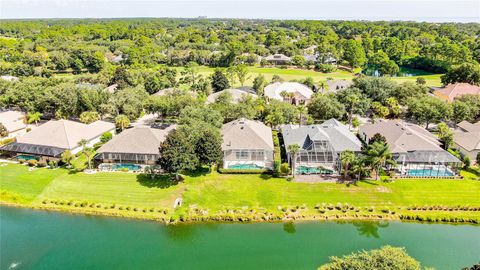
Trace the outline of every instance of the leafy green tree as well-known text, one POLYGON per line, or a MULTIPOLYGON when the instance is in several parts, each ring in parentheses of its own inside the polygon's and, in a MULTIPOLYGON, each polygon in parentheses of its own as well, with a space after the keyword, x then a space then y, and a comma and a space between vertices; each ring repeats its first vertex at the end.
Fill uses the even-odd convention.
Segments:
POLYGON ((125 129, 129 127, 130 123, 130 119, 125 115, 119 115, 115 117, 115 124, 117 128, 123 131, 125 129))
POLYGON ((388 78, 380 77, 361 77, 353 79, 353 87, 360 89, 362 93, 372 100, 379 102, 383 104, 385 103, 387 98, 391 97, 396 90, 397 84, 388 78))
POLYGON ((325 95, 319 94, 314 97, 308 105, 308 112, 314 119, 321 120, 326 120, 332 118, 339 119, 343 117, 346 113, 344 105, 339 102, 333 95, 325 95))
POLYGON ((422 77, 418 77, 416 80, 416 84, 419 85, 425 85, 426 83, 426 79, 422 77))
POLYGON ((386 270, 422 270, 420 263, 406 253, 405 249, 388 246, 385 246, 379 249, 368 251, 363 251, 342 257, 344 258, 334 257, 330 257, 330 262, 319 267, 319 270, 334 270, 357 269, 386 270))
POLYGON ((284 81, 283 78, 282 79, 279 75, 275 74, 272 76, 272 78, 271 82, 274 83, 278 82, 282 82, 284 81))
POLYGON ((95 111, 85 111, 80 114, 80 120, 82 123, 89 124, 94 122, 100 119, 100 115, 95 111))
POLYGON ((71 151, 67 149, 68 150, 64 151, 61 155, 61 159, 63 163, 67 164, 68 167, 72 166, 71 165, 71 161, 73 160, 74 156, 71 152, 71 151))
POLYGON ((104 144, 109 141, 113 138, 113 136, 111 132, 105 132, 101 135, 100 140, 100 142, 104 144))
POLYGON ((399 117, 401 108, 396 98, 392 97, 388 97, 386 101, 387 108, 389 109, 389 115, 390 115, 395 118, 399 117))
POLYGON ((267 82, 264 76, 260 74, 259 74, 254 78, 253 83, 253 87, 257 94, 262 95, 263 95, 265 86, 267 85, 267 82))
POLYGON ((237 67, 236 65, 235 72, 237 77, 242 87, 243 86, 244 86, 245 81, 249 78, 248 73, 248 68, 244 65, 238 65, 237 67))
POLYGON ((198 158, 195 152, 195 146, 191 144, 188 134, 186 134, 180 130, 176 130, 169 133, 164 141, 160 144, 160 156, 159 163, 162 169, 167 172, 176 174, 176 179, 179 180, 179 173, 189 170, 194 170, 198 166, 199 162, 198 158))
POLYGON ((463 63, 463 64, 456 66, 451 67, 446 74, 442 75, 441 80, 444 85, 456 83, 469 83, 475 85, 480 85, 480 64, 476 63, 463 63))
POLYGON ((38 121, 40 121, 42 116, 43 116, 43 114, 39 112, 35 112, 31 113, 28 113, 27 116, 27 120, 28 118, 27 122, 30 123, 35 123, 35 125, 38 125, 38 121))
POLYGON ((419 98, 424 97, 426 96, 428 91, 427 87, 421 84, 415 84, 411 82, 405 82, 396 86, 392 92, 391 93, 391 97, 395 97, 400 104, 405 105, 408 98, 419 98))
POLYGON ((185 69, 181 72, 182 78, 181 76, 180 82, 183 83, 190 84, 190 86, 196 85, 198 76, 199 69, 199 65, 195 62, 189 62, 185 67, 185 69))
POLYGON ((453 134, 448 125, 443 122, 442 122, 437 125, 438 135, 439 139, 443 142, 445 150, 446 149, 450 148, 449 147, 453 142, 453 134))
POLYGON ((0 122, 0 137, 4 137, 8 136, 8 132, 7 128, 3 125, 4 124, 0 122))
POLYGON ((208 126, 209 125, 202 124, 196 126, 199 134, 196 139, 194 143, 195 147, 195 152, 198 158, 200 164, 209 166, 210 167, 221 162, 223 157, 223 154, 221 146, 222 141, 222 137, 219 130, 208 126))
POLYGON ((418 122, 426 125, 427 130, 430 123, 437 123, 447 119, 451 116, 452 112, 451 106, 447 103, 440 100, 434 97, 426 96, 422 98, 412 98, 407 101, 408 108, 407 112, 407 116, 414 119, 418 122))
POLYGON ((199 122, 203 122, 208 124, 210 126, 217 128, 221 128, 223 124, 223 116, 217 111, 209 107, 199 106, 189 106, 182 110, 178 119, 179 124, 187 126, 191 126, 199 122))
POLYGON ((471 107, 465 102, 458 100, 454 100, 454 102, 452 102, 452 119, 456 125, 457 124, 466 120, 472 120, 473 116, 473 112, 471 107))
POLYGON ((349 63, 353 68, 361 67, 365 64, 367 60, 365 52, 360 42, 350 39, 352 40, 348 40, 343 43, 343 59, 349 63))
POLYGON ((228 80, 224 73, 219 69, 216 69, 212 75, 211 78, 211 85, 214 92, 223 91, 221 90, 228 89, 230 86, 229 82, 228 80))

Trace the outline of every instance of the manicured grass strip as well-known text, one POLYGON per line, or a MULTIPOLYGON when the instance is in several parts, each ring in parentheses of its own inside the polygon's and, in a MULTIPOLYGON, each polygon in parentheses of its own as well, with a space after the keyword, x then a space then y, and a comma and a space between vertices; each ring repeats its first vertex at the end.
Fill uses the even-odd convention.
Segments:
POLYGON ((117 172, 119 173, 98 173, 94 174, 76 173, 69 173, 55 179, 40 195, 37 199, 37 202, 46 199, 58 199, 69 200, 84 201, 99 203, 113 203, 128 206, 160 207, 171 208, 176 198, 180 196, 184 188, 182 183, 172 185, 165 179, 155 180, 135 174, 117 172))
POLYGON ((201 179, 188 179, 188 191, 184 193, 185 203, 190 204, 196 204, 199 208, 214 209, 222 209, 226 207, 259 207, 274 210, 279 206, 297 206, 305 204, 311 208, 319 203, 346 203, 360 207, 403 206, 431 204, 442 205, 480 205, 480 182, 464 180, 399 180, 392 183, 366 182, 360 182, 357 186, 332 183, 324 183, 316 184, 287 182, 283 179, 268 179, 269 176, 260 177, 255 175, 224 175, 212 174, 201 179))
POLYGON ((66 174, 66 170, 58 169, 51 170, 46 168, 40 169, 36 168, 29 172, 29 167, 24 165, 10 164, 6 166, 0 166, 0 190, 12 191, 22 196, 25 200, 29 201, 32 200, 41 193, 46 186, 55 178, 61 175, 66 174))

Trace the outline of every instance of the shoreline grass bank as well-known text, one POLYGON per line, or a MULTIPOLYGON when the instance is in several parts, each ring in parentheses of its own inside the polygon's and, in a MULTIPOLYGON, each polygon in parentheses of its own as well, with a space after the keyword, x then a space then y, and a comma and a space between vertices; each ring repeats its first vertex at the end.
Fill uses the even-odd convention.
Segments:
POLYGON ((171 181, 164 177, 151 180, 148 176, 130 173, 104 173, 88 174, 59 169, 52 170, 44 168, 40 168, 30 171, 27 166, 15 164, 0 166, 0 204, 91 215, 100 215, 152 220, 168 223, 185 222, 266 222, 302 220, 402 220, 480 224, 480 181, 470 180, 397 180, 392 182, 370 181, 362 181, 355 185, 332 183, 301 183, 291 182, 268 175, 235 175, 201 172, 194 175, 187 175, 182 182, 171 181), (181 207, 174 209, 173 204, 178 197, 184 201, 181 207))

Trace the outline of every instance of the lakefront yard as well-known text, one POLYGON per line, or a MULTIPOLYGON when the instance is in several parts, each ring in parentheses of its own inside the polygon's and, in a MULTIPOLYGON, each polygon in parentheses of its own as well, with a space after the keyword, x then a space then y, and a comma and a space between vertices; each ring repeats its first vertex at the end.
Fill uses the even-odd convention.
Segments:
POLYGON ((480 181, 472 180, 399 180, 392 182, 370 181, 362 181, 356 184, 319 183, 315 184, 290 182, 282 178, 274 178, 269 175, 232 175, 206 172, 188 176, 181 182, 175 182, 166 177, 152 179, 148 176, 130 173, 106 173, 86 174, 82 172, 74 173, 62 168, 55 169, 37 168, 31 171, 26 165, 8 164, 0 167, 0 200, 4 203, 35 208, 60 210, 73 212, 111 215, 167 221, 210 220, 270 220, 293 219, 365 219, 374 218, 466 222, 478 223, 480 219, 480 181), (182 198, 183 203, 181 207, 173 209, 176 198, 182 198))

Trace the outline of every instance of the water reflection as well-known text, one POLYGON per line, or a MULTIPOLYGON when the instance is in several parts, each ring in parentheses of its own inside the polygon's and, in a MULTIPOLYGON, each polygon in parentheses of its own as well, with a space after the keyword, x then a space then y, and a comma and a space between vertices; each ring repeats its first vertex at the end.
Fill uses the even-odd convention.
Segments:
POLYGON ((360 236, 364 236, 368 238, 372 237, 376 238, 380 238, 379 232, 379 228, 387 228, 390 224, 386 221, 367 221, 363 222, 353 222, 353 224, 356 228, 358 233, 360 236))
POLYGON ((283 230, 288 233, 291 234, 295 234, 296 232, 296 227, 295 223, 291 222, 288 222, 283 224, 283 230))
POLYGON ((175 225, 169 225, 165 226, 166 230, 165 229, 166 233, 171 239, 183 241, 187 241, 194 238, 195 234, 195 229, 196 227, 189 224, 177 224, 175 225))

